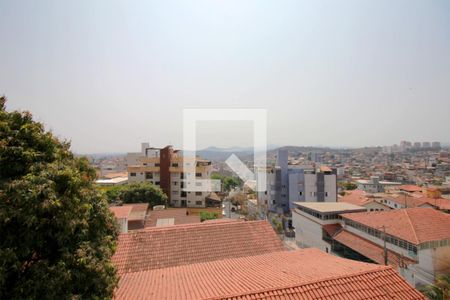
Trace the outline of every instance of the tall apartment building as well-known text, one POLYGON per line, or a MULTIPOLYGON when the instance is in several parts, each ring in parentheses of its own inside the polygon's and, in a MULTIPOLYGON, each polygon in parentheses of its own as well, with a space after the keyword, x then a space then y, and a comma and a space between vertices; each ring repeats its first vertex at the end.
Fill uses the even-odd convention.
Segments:
POLYGON ((282 211, 287 212, 294 208, 294 202, 337 202, 337 194, 336 171, 324 166, 316 169, 313 165, 305 165, 289 164, 288 155, 287 150, 278 150, 276 165, 266 170, 267 191, 263 192, 258 192, 259 205, 266 205, 270 211, 282 211))
POLYGON ((191 157, 183 156, 182 151, 178 150, 174 150, 172 146, 167 146, 163 148, 159 148, 149 147, 149 143, 142 143, 141 152, 127 154, 127 170, 130 183, 137 182, 150 182, 155 185, 160 187, 168 197, 171 206, 178 207, 206 207, 206 199, 210 194, 210 192, 200 191, 203 183, 199 182, 195 183, 199 191, 183 191, 187 184, 191 184, 186 180, 185 171, 183 167, 184 162, 188 168, 189 166, 191 172, 195 172, 195 179, 210 179, 212 168, 211 161, 202 159, 198 157, 191 157))

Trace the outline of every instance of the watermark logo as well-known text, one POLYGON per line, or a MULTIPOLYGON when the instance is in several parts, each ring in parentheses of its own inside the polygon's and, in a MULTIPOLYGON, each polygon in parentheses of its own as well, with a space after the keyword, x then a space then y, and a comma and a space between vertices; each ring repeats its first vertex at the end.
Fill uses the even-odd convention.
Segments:
POLYGON ((266 191, 266 162, 267 140, 267 113, 266 109, 228 109, 183 109, 183 168, 185 183, 184 191, 196 192, 197 191, 207 192, 220 191, 220 180, 202 179, 197 178, 199 173, 203 170, 202 161, 197 159, 193 159, 196 155, 196 129, 197 121, 251 121, 253 125, 253 145, 254 171, 251 171, 234 153, 226 160, 226 164, 248 185, 253 187, 255 191, 260 192, 266 191))

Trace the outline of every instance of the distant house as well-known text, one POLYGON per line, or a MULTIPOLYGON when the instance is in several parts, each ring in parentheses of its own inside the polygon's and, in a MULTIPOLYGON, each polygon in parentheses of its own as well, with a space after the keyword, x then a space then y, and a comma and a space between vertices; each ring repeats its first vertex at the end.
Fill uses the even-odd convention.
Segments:
POLYGON ((110 210, 114 215, 119 226, 119 229, 121 233, 127 233, 128 231, 128 219, 130 214, 132 210, 132 206, 113 206, 109 208, 110 210))
POLYGON ((397 182, 384 181, 380 181, 378 176, 373 176, 368 180, 357 180, 357 186, 359 190, 362 190, 369 193, 377 193, 384 192, 386 187, 398 186, 402 184, 397 182))
POLYGON ((144 228, 148 207, 148 203, 134 203, 132 204, 125 204, 122 206, 111 206, 110 210, 115 216, 120 229, 120 233, 126 233, 130 230, 144 228))
POLYGON ((391 209, 390 207, 384 204, 372 195, 365 192, 361 190, 354 190, 352 191, 347 191, 344 196, 340 196, 338 199, 338 202, 343 202, 352 204, 365 207, 369 211, 382 211, 391 209))

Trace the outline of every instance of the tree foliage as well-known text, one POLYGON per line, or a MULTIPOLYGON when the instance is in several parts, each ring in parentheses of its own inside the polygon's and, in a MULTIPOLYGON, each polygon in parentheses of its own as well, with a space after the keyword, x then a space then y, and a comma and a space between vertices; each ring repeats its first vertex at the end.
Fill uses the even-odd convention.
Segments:
POLYGON ((114 202, 123 203, 149 203, 149 206, 152 207, 156 205, 167 205, 168 198, 166 194, 158 187, 150 183, 144 182, 140 183, 134 183, 110 187, 104 191, 110 203, 114 202))
POLYGON ((234 188, 242 186, 243 183, 241 179, 237 177, 231 176, 226 176, 216 173, 215 173, 211 175, 211 179, 217 179, 221 181, 222 189, 222 191, 229 191, 234 188))
POLYGON ((428 299, 433 300, 449 300, 450 298, 450 276, 448 275, 441 274, 436 277, 436 280, 434 284, 421 287, 420 290, 428 299))
POLYGON ((114 218, 109 211, 107 201, 92 185, 96 173, 85 159, 75 157, 69 150, 69 143, 60 141, 44 129, 43 124, 33 121, 31 113, 25 112, 7 112, 5 108, 6 98, 0 97, 0 272, 0 299, 62 299, 85 298, 110 298, 117 283, 115 268, 110 260, 116 245, 117 231, 114 218))

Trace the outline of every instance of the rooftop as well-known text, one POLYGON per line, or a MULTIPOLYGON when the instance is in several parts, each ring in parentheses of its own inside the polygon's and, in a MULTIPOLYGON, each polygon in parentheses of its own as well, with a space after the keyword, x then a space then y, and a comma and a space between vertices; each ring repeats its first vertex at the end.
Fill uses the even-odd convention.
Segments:
POLYGON ((132 207, 130 206, 113 206, 109 207, 110 211, 114 214, 117 219, 121 219, 128 218, 132 210, 132 207))
MULTIPOLYGON (((333 239, 346 246, 377 263, 384 264, 384 257, 383 253, 384 251, 382 247, 372 242, 358 236, 345 230, 342 230, 336 234, 333 239)), ((388 250, 388 264, 395 267, 418 263, 390 250, 388 250)))
MULTIPOLYGON (((174 209, 154 210, 150 211, 146 222, 144 227, 154 227, 158 226, 158 219, 173 219, 173 222, 168 223, 165 225, 178 225, 196 223, 200 223, 200 217, 197 215, 188 215, 187 208, 172 208, 174 209)), ((159 221, 161 225, 163 221, 159 221)))
POLYGON ((431 208, 409 208, 387 211, 341 214, 343 218, 351 220, 372 228, 378 229, 385 225, 386 233, 409 242, 416 245, 430 241, 437 241, 446 239, 450 239, 450 215, 431 208))
POLYGON ((294 202, 295 205, 303 207, 319 212, 323 213, 334 212, 345 212, 355 210, 366 210, 366 208, 361 206, 356 205, 344 202, 294 202))
POLYGON ((228 258, 255 255, 271 252, 284 250, 282 243, 267 220, 266 221, 227 222, 191 224, 162 227, 150 227, 131 233, 119 235, 117 250, 111 261, 117 266, 118 274, 148 270, 228 258))
POLYGON ((269 299, 426 299, 418 291, 413 288, 391 267, 369 264, 341 258, 327 254, 317 249, 311 248, 293 251, 272 252, 259 255, 219 260, 125 274, 121 278, 115 294, 116 299, 269 299))

